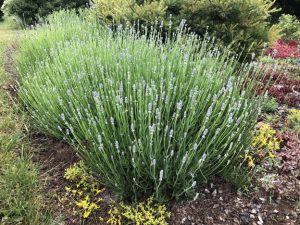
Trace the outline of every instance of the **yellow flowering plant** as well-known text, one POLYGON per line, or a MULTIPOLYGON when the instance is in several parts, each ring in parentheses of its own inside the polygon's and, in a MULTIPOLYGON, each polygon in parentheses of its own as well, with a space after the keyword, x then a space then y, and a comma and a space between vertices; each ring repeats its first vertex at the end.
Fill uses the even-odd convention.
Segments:
POLYGON ((64 178, 69 182, 69 185, 65 187, 66 196, 70 203, 73 207, 73 211, 75 215, 79 215, 85 219, 95 212, 100 208, 99 203, 101 203, 103 199, 99 195, 104 191, 100 187, 98 182, 92 175, 92 174, 88 172, 84 165, 82 161, 78 162, 80 163, 76 163, 65 170, 64 178))
POLYGON ((275 159, 276 157, 274 153, 276 151, 280 149, 280 146, 281 140, 276 137, 276 132, 270 125, 266 124, 261 124, 258 129, 254 132, 254 135, 252 141, 252 151, 249 153, 245 155, 245 159, 248 164, 249 167, 254 167, 255 164, 254 159, 254 155, 257 155, 259 158, 264 159, 264 158, 275 159))
POLYGON ((154 204, 153 197, 149 197, 146 202, 142 202, 135 206, 127 205, 123 203, 117 203, 110 208, 109 215, 110 217, 106 224, 113 225, 123 225, 127 224, 144 225, 167 225, 167 219, 170 218, 170 212, 168 212, 165 205, 158 204, 154 204))

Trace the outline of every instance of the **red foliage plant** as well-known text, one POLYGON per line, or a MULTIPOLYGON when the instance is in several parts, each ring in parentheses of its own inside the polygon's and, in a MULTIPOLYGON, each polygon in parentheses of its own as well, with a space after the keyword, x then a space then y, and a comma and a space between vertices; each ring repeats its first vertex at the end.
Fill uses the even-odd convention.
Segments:
POLYGON ((287 132, 282 134, 281 134, 280 138, 284 141, 284 146, 280 151, 276 153, 278 155, 282 162, 282 166, 281 170, 284 172, 298 173, 297 174, 298 177, 300 174, 300 140, 297 135, 292 133, 287 132))
POLYGON ((280 71, 275 71, 271 69, 272 70, 267 71, 265 76, 263 80, 263 83, 261 87, 262 89, 258 90, 257 94, 261 94, 262 90, 263 90, 263 86, 269 83, 267 87, 268 94, 273 97, 276 98, 277 102, 281 104, 286 104, 293 107, 300 107, 300 80, 294 79, 289 78, 288 74, 284 72, 280 71))
POLYGON ((268 55, 275 59, 284 59, 292 57, 299 59, 300 59, 300 52, 299 50, 300 42, 295 40, 278 40, 272 47, 267 50, 266 55, 268 55))

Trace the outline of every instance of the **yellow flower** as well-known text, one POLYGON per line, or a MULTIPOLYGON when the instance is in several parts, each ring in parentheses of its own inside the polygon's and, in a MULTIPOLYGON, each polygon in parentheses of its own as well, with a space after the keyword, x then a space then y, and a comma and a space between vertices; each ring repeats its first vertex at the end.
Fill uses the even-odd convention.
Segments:
POLYGON ((253 157, 249 155, 246 155, 245 157, 246 161, 247 159, 248 167, 254 167, 255 164, 254 163, 253 157))
POLYGON ((269 157, 271 158, 275 158, 276 156, 271 152, 269 152, 269 157))
POLYGON ((76 205, 81 208, 86 209, 88 208, 90 203, 89 202, 89 196, 85 196, 87 197, 85 199, 78 202, 76 202, 76 205))
POLYGON ((88 210, 84 212, 83 217, 84 218, 88 218, 91 213, 91 212, 92 211, 88 210))
POLYGON ((67 186, 66 185, 65 190, 68 192, 72 191, 71 190, 71 188, 67 186))

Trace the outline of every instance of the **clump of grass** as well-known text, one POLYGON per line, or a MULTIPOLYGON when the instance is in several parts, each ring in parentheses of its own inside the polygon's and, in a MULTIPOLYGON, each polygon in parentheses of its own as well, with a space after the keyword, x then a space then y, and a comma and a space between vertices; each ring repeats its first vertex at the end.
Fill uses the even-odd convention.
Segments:
POLYGON ((51 218, 44 206, 44 201, 41 192, 41 184, 39 178, 39 173, 36 166, 31 162, 31 150, 28 143, 25 141, 26 137, 23 131, 25 122, 23 114, 18 111, 2 88, 5 85, 9 78, 4 69, 4 61, 3 56, 5 49, 13 38, 16 31, 10 30, 11 28, 6 23, 0 23, 0 99, 0 223, 4 225, 9 224, 35 225, 46 224, 57 224, 51 218))
POLYGON ((136 32, 129 27, 120 28, 114 33, 108 28, 103 27, 91 19, 88 20, 71 12, 60 12, 50 17, 48 22, 31 33, 31 37, 22 41, 20 48, 19 64, 20 84, 20 97, 39 128, 57 137, 65 139, 80 155, 84 161, 100 179, 120 197, 133 200, 138 198, 146 193, 153 194, 156 199, 161 201, 195 195, 195 187, 217 174, 228 176, 242 166, 240 158, 250 146, 252 133, 259 113, 260 98, 253 94, 256 87, 256 80, 260 75, 260 68, 254 64, 238 64, 236 58, 231 56, 229 52, 215 49, 212 40, 207 37, 200 41, 196 35, 186 35, 180 31, 167 39, 163 40, 158 33, 145 28, 143 32, 136 32))

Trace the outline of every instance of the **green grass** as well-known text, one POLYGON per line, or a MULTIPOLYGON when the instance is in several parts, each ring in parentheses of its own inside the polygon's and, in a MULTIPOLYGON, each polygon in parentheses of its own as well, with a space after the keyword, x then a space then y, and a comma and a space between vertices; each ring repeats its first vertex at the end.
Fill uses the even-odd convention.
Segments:
POLYGON ((17 224, 28 225, 55 224, 51 221, 51 217, 45 209, 42 195, 41 194, 41 183, 37 166, 31 160, 31 149, 25 134, 24 129, 26 125, 24 116, 17 108, 3 88, 9 80, 9 76, 4 72, 4 54, 5 50, 15 37, 18 31, 13 29, 9 22, 5 21, 0 23, 0 110, 0 225, 10 224, 17 225, 17 224))

